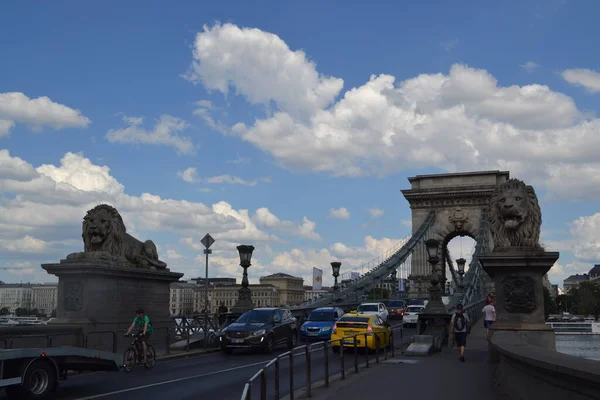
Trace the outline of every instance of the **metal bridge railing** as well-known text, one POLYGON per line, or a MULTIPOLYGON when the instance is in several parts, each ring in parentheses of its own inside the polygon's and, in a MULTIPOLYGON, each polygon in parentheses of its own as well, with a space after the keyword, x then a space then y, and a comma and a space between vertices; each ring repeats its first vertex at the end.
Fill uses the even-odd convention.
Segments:
MULTIPOLYGON (((269 391, 268 378, 269 373, 273 375, 272 389, 273 393, 272 399, 281 399, 281 371, 286 359, 288 363, 288 370, 289 396, 290 400, 294 400, 296 390, 305 388, 307 396, 312 398, 313 372, 315 366, 312 361, 312 352, 322 351, 324 355, 323 371, 324 375, 324 386, 329 387, 331 375, 330 370, 330 361, 336 362, 329 353, 330 348, 339 348, 340 377, 343 381, 346 377, 345 349, 343 344, 348 341, 352 340, 353 358, 353 369, 355 374, 359 372, 359 358, 357 339, 364 337, 365 349, 367 350, 368 337, 372 337, 375 342, 375 363, 380 363, 381 357, 387 361, 389 352, 394 358, 396 349, 395 333, 400 332, 400 348, 403 352, 403 331, 402 326, 391 327, 389 346, 385 346, 385 332, 363 333, 345 336, 343 338, 307 345, 302 345, 279 355, 268 362, 248 380, 244 387, 241 400, 251 400, 253 395, 253 388, 260 384, 258 395, 260 400, 266 400, 269 391), (299 388, 295 387, 295 360, 300 356, 304 360, 305 376, 305 385, 299 388), (331 346, 332 343, 339 343, 338 346, 331 346)), ((370 352, 366 350, 363 357, 365 368, 369 368, 371 360, 370 352)))
MULTIPOLYGON (((12 327, 3 332, 0 341, 4 349, 39 347, 60 347, 66 344, 86 348, 96 348, 115 353, 119 351, 119 344, 126 345, 125 341, 121 343, 119 341, 127 329, 130 323, 119 324, 127 327, 123 329, 102 329, 101 325, 114 325, 119 323, 98 323, 99 330, 89 332, 85 335, 82 328, 74 327, 68 329, 43 332, 43 327, 37 328, 35 333, 25 333, 11 332, 12 327), (58 338, 63 340, 54 340, 58 338)), ((177 317, 179 323, 173 318, 166 320, 152 320, 153 329, 156 333, 152 335, 149 342, 155 346, 157 350, 164 354, 171 354, 171 346, 175 343, 182 340, 186 341, 183 351, 190 352, 190 340, 194 334, 204 331, 203 321, 197 318, 177 317)), ((216 317, 211 316, 212 321, 208 324, 207 331, 204 335, 210 342, 212 332, 217 332, 219 328, 216 317)), ((214 345, 208 348, 218 348, 218 341, 214 340, 214 345)), ((30 327, 25 325, 24 329, 30 327)))

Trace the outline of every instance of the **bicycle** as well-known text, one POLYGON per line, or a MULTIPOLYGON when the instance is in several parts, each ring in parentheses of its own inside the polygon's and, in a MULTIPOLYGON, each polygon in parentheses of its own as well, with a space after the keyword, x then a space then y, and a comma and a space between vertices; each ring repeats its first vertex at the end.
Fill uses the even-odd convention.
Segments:
POLYGON ((153 368, 155 361, 155 351, 154 347, 150 344, 146 342, 147 348, 147 356, 145 364, 143 361, 143 348, 139 339, 139 335, 134 334, 129 335, 133 338, 131 346, 126 349, 123 356, 123 367, 126 372, 131 372, 137 364, 143 364, 148 369, 153 368))

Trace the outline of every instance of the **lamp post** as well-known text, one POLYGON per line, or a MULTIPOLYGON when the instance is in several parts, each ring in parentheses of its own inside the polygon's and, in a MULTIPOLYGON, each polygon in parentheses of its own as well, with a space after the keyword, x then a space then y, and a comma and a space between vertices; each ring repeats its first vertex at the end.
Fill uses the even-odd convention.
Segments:
POLYGON ((254 247, 250 245, 241 245, 237 247, 240 258, 240 265, 243 269, 242 287, 238 292, 238 300, 233 308, 232 312, 236 314, 241 314, 253 308, 253 305, 251 295, 251 291, 248 286, 249 286, 247 270, 251 265, 251 259, 254 247))
POLYGON ((440 288, 439 284, 441 280, 441 271, 438 266, 440 259, 438 255, 439 243, 436 239, 430 239, 425 242, 428 256, 428 261, 431 265, 431 269, 432 271, 430 280, 431 286, 429 290, 429 302, 426 308, 425 312, 430 313, 446 313, 446 309, 441 299, 442 295, 442 288, 440 288))
POLYGON ((332 274, 334 277, 334 292, 340 291, 339 290, 338 281, 339 273, 341 265, 341 262, 331 262, 332 270, 332 274))
POLYGON ((466 261, 465 259, 461 257, 462 258, 457 259, 456 262, 458 269, 458 273, 460 276, 459 288, 462 290, 463 288, 463 282, 462 282, 464 274, 465 274, 465 267, 466 261))

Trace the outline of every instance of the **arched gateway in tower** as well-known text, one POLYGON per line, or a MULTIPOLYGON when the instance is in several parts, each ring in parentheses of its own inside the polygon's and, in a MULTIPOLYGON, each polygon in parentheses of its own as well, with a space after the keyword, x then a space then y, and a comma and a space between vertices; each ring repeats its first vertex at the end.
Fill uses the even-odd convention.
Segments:
MULTIPOLYGON (((407 178, 411 184, 411 189, 401 191, 409 203, 412 211, 412 234, 416 233, 431 211, 435 212, 435 219, 433 227, 428 231, 427 236, 418 244, 413 253, 409 278, 409 294, 412 297, 426 298, 430 287, 431 266, 427 260, 427 253, 424 241, 430 238, 438 240, 442 246, 442 256, 448 254, 446 245, 456 236, 469 236, 474 239, 478 236, 483 216, 487 218, 491 196, 496 187, 509 179, 509 171, 490 171, 427 175, 419 175, 407 178)), ((444 274, 447 260, 443 256, 442 263, 444 274)), ((490 232, 483 233, 489 238, 490 232)), ((491 243, 491 239, 486 242, 491 243)))

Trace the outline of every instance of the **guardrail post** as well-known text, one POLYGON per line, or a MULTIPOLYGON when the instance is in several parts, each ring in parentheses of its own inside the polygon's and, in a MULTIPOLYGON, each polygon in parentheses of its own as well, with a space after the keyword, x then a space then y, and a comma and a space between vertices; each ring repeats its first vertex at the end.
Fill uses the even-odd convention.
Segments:
POLYGON ((261 392, 260 396, 261 400, 266 400, 267 398, 267 384, 266 371, 267 370, 263 369, 261 375, 260 374, 261 380, 261 392))
MULTIPOLYGON (((312 397, 312 387, 311 382, 312 378, 311 363, 311 355, 309 347, 306 347, 306 378, 306 382, 308 397, 312 397)), ((265 400, 267 399, 262 399, 265 400)))
POLYGON ((357 341, 358 337, 356 336, 354 336, 354 363, 355 373, 357 373, 359 372, 358 365, 358 352, 357 341))
POLYGON ((290 364, 289 383, 290 389, 289 387, 290 392, 289 397, 290 395, 290 400, 294 400, 294 357, 293 348, 290 352, 289 357, 290 364))
POLYGON ((376 363, 380 363, 379 353, 380 341, 378 333, 375 333, 374 338, 375 336, 375 347, 376 363))
POLYGON ((166 354, 169 355, 170 353, 170 334, 171 330, 168 326, 167 328, 166 341, 166 354))
POLYGON ((368 339, 368 334, 366 333, 364 334, 365 340, 365 360, 366 368, 369 368, 369 351, 367 337, 368 339))
POLYGON ((189 325, 185 328, 187 328, 187 335, 186 350, 184 351, 188 352, 189 351, 190 339, 190 327, 189 325))
POLYGON ((341 367, 340 371, 341 375, 341 379, 344 380, 345 378, 345 371, 344 358, 344 354, 343 339, 340 339, 340 367, 341 367))
POLYGON ((279 388, 280 380, 280 359, 281 358, 277 357, 275 363, 274 384, 274 399, 279 399, 280 397, 280 386, 279 388))
POLYGON ((327 347, 328 341, 324 342, 324 362, 325 360, 324 367, 324 375, 325 385, 324 385, 327 389, 329 386, 329 366, 328 349, 328 345, 327 347))
MULTIPOLYGON (((385 333, 383 333, 383 340, 384 356, 384 360, 387 360, 388 358, 388 349, 389 345, 385 342, 385 333)), ((390 333, 390 338, 389 340, 391 344, 391 331, 390 333)))

